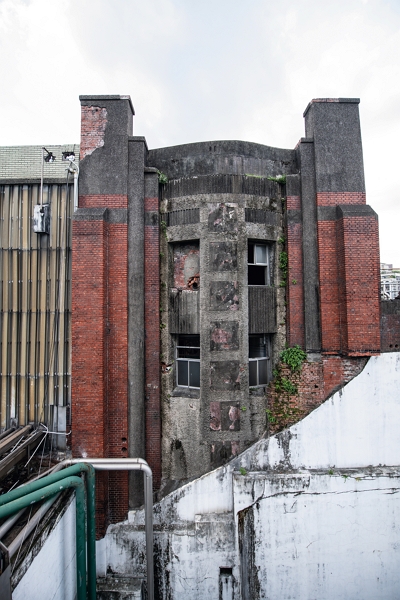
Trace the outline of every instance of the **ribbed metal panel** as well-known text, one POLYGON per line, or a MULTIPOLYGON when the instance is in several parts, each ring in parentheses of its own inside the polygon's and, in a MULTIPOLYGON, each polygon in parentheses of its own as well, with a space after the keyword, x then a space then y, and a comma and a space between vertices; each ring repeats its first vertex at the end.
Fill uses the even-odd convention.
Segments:
POLYGON ((167 199, 198 194, 224 193, 233 194, 243 194, 266 197, 278 197, 279 192, 277 183, 265 177, 256 177, 245 175, 215 174, 217 175, 205 175, 188 178, 184 178, 171 180, 163 187, 163 196, 167 199))
POLYGON ((261 333, 276 333, 276 288, 265 286, 248 286, 249 330, 249 334, 261 333))
POLYGON ((170 300, 169 321, 170 333, 177 334, 200 334, 200 312, 199 291, 180 290, 170 290, 170 300))
POLYGON ((169 212, 165 214, 167 226, 182 225, 191 224, 195 224, 200 222, 200 211, 198 207, 193 209, 186 209, 174 211, 169 212))
POLYGON ((279 224, 279 218, 277 213, 269 210, 255 209, 249 208, 245 208, 245 221, 248 222, 264 224, 271 225, 275 226, 279 224))
POLYGON ((49 235, 33 233, 33 207, 40 202, 40 184, 0 186, 0 388, 1 395, 0 410, 0 425, 2 429, 9 427, 12 419, 16 419, 18 424, 46 422, 51 425, 52 405, 65 406, 69 404, 70 390, 71 252, 71 212, 73 208, 73 188, 64 184, 52 184, 44 186, 43 202, 50 204, 51 220, 49 235))

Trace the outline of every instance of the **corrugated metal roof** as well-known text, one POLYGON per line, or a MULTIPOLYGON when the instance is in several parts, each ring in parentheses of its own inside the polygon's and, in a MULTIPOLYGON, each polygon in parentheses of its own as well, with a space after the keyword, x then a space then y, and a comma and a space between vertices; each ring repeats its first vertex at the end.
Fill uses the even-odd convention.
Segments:
MULTIPOLYGON (((42 146, 5 146, 0 148, 0 182, 27 181, 35 181, 40 180, 41 176, 42 152, 42 146)), ((64 145, 52 145, 46 146, 47 150, 53 153, 56 159, 53 163, 44 163, 44 181, 49 182, 56 181, 60 182, 66 179, 66 170, 68 163, 62 160, 62 153, 67 151, 75 154, 75 162, 79 163, 79 144, 68 144, 64 145)))

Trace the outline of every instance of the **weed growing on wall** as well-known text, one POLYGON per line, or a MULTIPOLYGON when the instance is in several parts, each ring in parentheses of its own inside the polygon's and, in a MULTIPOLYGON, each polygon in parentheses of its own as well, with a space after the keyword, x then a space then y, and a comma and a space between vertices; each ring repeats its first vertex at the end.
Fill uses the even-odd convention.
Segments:
POLYGON ((281 175, 275 176, 268 176, 267 178, 268 180, 276 182, 283 185, 284 184, 286 183, 286 175, 282 174, 281 175))
POLYGON ((159 184, 162 185, 164 185, 168 183, 168 179, 167 175, 158 170, 157 172, 159 184))
POLYGON ((269 396, 270 406, 266 412, 268 427, 271 433, 276 433, 293 424, 299 420, 303 415, 303 411, 297 404, 298 388, 302 366, 307 357, 306 353, 298 345, 282 350, 280 357, 280 361, 273 373, 274 378, 269 387, 269 396))
POLYGON ((288 255, 286 251, 281 251, 279 254, 279 266, 281 273, 281 279, 280 286, 285 288, 287 279, 288 271, 288 255))
POLYGON ((281 352, 280 357, 281 362, 289 366, 292 372, 300 370, 303 364, 307 357, 306 352, 301 349, 299 345, 294 346, 286 349, 281 352))

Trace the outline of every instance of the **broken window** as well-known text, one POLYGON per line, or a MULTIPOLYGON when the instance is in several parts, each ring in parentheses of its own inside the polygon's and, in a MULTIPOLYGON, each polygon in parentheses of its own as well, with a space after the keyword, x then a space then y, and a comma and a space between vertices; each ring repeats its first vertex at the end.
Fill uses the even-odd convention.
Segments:
POLYGON ((260 335, 249 335, 249 386, 252 387, 267 385, 270 378, 269 374, 270 368, 270 341, 269 336, 264 334, 260 335))
POLYGON ((199 289, 200 283, 200 265, 199 242, 197 239, 192 241, 175 243, 173 245, 173 288, 196 291, 199 289))
POLYGON ((268 244, 249 241, 248 244, 248 285, 263 286, 270 285, 269 262, 269 249, 268 244))
POLYGON ((178 335, 178 343, 176 347, 176 372, 177 386, 181 387, 200 388, 200 335, 178 335))

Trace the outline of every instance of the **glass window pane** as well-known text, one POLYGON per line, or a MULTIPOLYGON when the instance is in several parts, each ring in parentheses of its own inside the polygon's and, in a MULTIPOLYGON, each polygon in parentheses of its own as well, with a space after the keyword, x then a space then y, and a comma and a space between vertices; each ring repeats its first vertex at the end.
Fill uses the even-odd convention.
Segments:
POLYGON ((249 336, 249 357, 252 358, 267 357, 266 349, 266 345, 264 342, 264 336, 249 336))
POLYGON ((177 350, 177 357, 180 358, 187 358, 200 359, 200 350, 201 349, 197 348, 178 347, 177 350))
POLYGON ((248 265, 248 285, 258 285, 262 286, 266 285, 266 268, 268 267, 262 266, 252 265, 248 265))
POLYGON ((177 362, 177 385, 184 386, 188 386, 188 361, 184 361, 180 360, 178 361, 177 362))
POLYGON ((262 359, 258 361, 259 381, 259 385, 266 385, 268 382, 268 360, 262 360, 262 359))
POLYGON ((192 387, 200 387, 200 362, 196 362, 190 361, 189 364, 189 386, 192 387))
POLYGON ((179 335, 178 340, 178 346, 200 347, 200 336, 198 335, 179 335))
POLYGON ((248 263, 254 264, 254 244, 252 243, 248 243, 248 263))
POLYGON ((249 386, 256 386, 258 385, 257 380, 257 361, 249 361, 249 386))
POLYGON ((258 264, 267 264, 267 246, 265 245, 257 245, 255 246, 256 254, 256 261, 254 261, 258 264))

